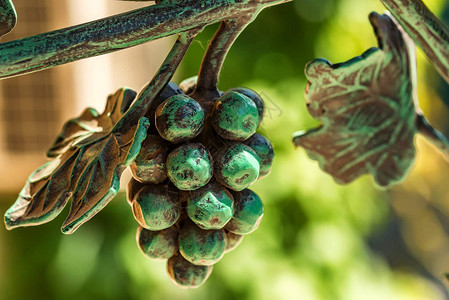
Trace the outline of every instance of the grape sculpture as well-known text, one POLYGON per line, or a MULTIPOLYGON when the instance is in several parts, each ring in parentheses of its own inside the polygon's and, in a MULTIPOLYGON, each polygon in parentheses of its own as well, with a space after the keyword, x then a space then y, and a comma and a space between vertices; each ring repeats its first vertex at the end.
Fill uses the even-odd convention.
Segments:
POLYGON ((140 249, 149 259, 167 259, 167 272, 174 283, 183 288, 196 288, 206 281, 212 271, 213 266, 228 252, 236 248, 242 240, 243 236, 252 232, 258 227, 264 212, 261 199, 247 187, 270 172, 274 154, 272 144, 256 131, 264 116, 264 103, 258 94, 248 88, 236 88, 223 93, 216 99, 194 99, 195 78, 188 78, 178 86, 171 81, 154 101, 146 116, 150 121, 147 138, 143 141, 141 151, 130 167, 133 177, 127 187, 127 197, 135 218, 139 225, 136 238, 140 249))

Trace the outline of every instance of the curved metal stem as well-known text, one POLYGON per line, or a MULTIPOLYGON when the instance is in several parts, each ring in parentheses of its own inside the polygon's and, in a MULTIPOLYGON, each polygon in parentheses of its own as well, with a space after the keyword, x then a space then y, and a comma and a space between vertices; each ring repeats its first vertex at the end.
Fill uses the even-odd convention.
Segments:
POLYGON ((381 0, 385 7, 389 10, 404 29, 410 36, 420 47, 428 57, 445 81, 449 83, 449 30, 426 6, 421 0, 381 0))
POLYGON ((443 155, 448 162, 449 160, 449 140, 440 132, 431 126, 424 116, 418 113, 417 118, 417 125, 419 133, 422 135, 440 151, 443 155))
POLYGON ((217 86, 219 75, 225 59, 231 47, 240 34, 251 21, 254 13, 253 14, 249 14, 243 18, 222 21, 209 46, 205 54, 200 68, 197 85, 193 95, 195 97, 201 95, 199 98, 215 99, 215 98, 219 97, 219 92, 217 86))

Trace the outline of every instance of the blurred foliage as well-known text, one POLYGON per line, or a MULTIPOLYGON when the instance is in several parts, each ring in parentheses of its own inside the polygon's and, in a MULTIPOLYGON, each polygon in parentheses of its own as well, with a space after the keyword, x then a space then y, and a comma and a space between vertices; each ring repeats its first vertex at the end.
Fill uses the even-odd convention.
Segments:
MULTIPOLYGON (((290 3, 265 10, 242 34, 229 54, 220 81, 223 90, 236 86, 245 86, 255 89, 264 97, 268 108, 261 130, 274 144, 276 155, 272 174, 254 185, 254 189, 264 200, 266 213, 259 229, 245 238, 242 244, 218 263, 206 284, 197 290, 182 290, 174 286, 165 273, 165 261, 149 261, 139 251, 135 242, 136 225, 130 209, 122 193, 100 213, 71 236, 64 236, 58 231, 64 216, 40 227, 17 229, 9 233, 0 226, 0 299, 271 299, 340 300, 394 299, 446 299, 444 290, 435 278, 441 279, 442 267, 449 271, 449 263, 444 251, 449 244, 446 234, 449 206, 443 202, 449 194, 444 175, 449 169, 434 150, 420 140, 417 146, 420 152, 416 166, 409 179, 400 187, 388 193, 374 189, 371 178, 364 177, 347 186, 339 186, 314 163, 308 159, 302 149, 294 149, 291 143, 292 131, 310 128, 318 124, 306 112, 303 94, 306 83, 303 74, 303 66, 314 57, 325 57, 334 62, 347 60, 377 44, 367 18, 370 11, 384 11, 378 0, 296 0, 290 3), (405 249, 406 244, 417 260, 411 258, 405 249)), ((424 58, 419 55, 420 93, 423 109, 440 128, 447 128, 447 113, 435 89, 437 77, 424 58)), ((177 81, 197 73, 203 52, 216 27, 211 25, 197 38, 177 75, 177 81)), ((16 197, 3 195, 1 203, 2 214, 16 197)), ((441 11, 444 1, 425 1, 434 11, 441 11)))

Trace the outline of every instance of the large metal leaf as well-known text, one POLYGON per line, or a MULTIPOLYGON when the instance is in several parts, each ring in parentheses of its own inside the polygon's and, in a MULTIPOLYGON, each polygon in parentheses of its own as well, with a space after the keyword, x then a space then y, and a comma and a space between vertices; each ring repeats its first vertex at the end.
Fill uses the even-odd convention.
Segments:
POLYGON ((69 214, 62 227, 63 233, 72 233, 81 225, 90 219, 108 203, 118 191, 119 185, 119 179, 124 169, 131 164, 139 152, 141 143, 145 138, 149 122, 147 118, 141 118, 137 124, 131 124, 127 127, 114 127, 128 108, 136 95, 134 91, 124 88, 109 96, 105 111, 100 115, 91 109, 86 110, 80 117, 68 121, 50 151, 48 156, 55 156, 53 160, 45 164, 32 173, 13 206, 5 214, 6 227, 10 229, 21 226, 29 226, 41 224, 53 220, 60 212, 71 198, 72 204, 69 214))
POLYGON ((417 131, 416 122, 416 110, 414 104, 414 63, 411 59, 410 49, 402 32, 389 16, 372 13, 369 18, 378 38, 380 49, 372 48, 360 56, 344 63, 334 65, 323 59, 313 60, 306 68, 306 75, 309 80, 306 96, 308 109, 311 115, 322 122, 322 126, 311 131, 299 133, 294 137, 295 145, 304 147, 311 158, 318 161, 321 168, 333 176, 338 183, 348 183, 364 173, 371 173, 379 186, 388 186, 402 180, 409 170, 415 158, 414 136, 417 131))

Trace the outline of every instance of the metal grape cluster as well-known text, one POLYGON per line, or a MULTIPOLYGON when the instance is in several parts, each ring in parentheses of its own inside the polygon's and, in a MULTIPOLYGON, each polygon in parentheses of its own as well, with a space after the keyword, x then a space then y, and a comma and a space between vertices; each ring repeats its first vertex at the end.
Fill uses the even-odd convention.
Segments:
POLYGON ((264 103, 258 94, 248 88, 237 88, 221 94, 217 99, 203 99, 199 102, 189 95, 195 90, 196 78, 192 78, 181 83, 179 88, 175 83, 169 83, 153 103, 147 115, 154 125, 149 127, 147 137, 142 143, 141 150, 130 167, 134 178, 129 183, 127 196, 135 218, 139 225, 137 232, 137 242, 142 252, 151 259, 167 259, 167 270, 174 283, 185 288, 197 287, 205 281, 212 271, 212 266, 220 260, 226 252, 233 250, 242 240, 243 236, 252 232, 257 228, 263 215, 263 205, 260 198, 252 191, 247 188, 259 178, 269 174, 274 154, 272 145, 264 136, 255 133, 262 120, 264 113, 264 103))

